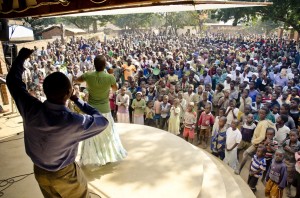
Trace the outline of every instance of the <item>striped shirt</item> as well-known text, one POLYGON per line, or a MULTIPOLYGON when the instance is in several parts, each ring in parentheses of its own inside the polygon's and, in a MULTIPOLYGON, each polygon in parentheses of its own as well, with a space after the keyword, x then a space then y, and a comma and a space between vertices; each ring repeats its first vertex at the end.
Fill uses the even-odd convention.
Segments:
POLYGON ((212 137, 211 146, 211 150, 215 153, 217 153, 221 151, 225 151, 226 139, 226 127, 224 127, 221 129, 217 128, 217 130, 216 128, 214 132, 213 130, 214 136, 212 137))
POLYGON ((259 177, 262 175, 263 171, 267 170, 266 169, 266 161, 264 157, 260 158, 258 158, 256 154, 255 154, 253 158, 252 159, 250 170, 250 171, 255 172, 256 172, 260 170, 262 171, 256 174, 253 175, 258 178, 259 177))

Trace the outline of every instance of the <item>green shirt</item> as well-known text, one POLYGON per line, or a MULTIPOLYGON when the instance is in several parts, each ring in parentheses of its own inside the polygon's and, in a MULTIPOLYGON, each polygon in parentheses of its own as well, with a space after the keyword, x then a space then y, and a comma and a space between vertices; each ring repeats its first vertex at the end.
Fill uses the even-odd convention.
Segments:
POLYGON ((89 96, 88 103, 92 106, 94 107, 102 113, 109 113, 110 111, 109 98, 109 94, 111 86, 116 84, 116 80, 114 76, 106 73, 103 71, 99 72, 88 72, 83 74, 82 77, 84 81, 86 81, 89 94, 89 96))

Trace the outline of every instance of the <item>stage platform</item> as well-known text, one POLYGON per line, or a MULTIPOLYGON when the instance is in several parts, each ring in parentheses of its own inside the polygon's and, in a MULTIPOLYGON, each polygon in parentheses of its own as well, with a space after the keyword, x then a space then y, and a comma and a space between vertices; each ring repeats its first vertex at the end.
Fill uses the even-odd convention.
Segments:
MULTIPOLYGON (((89 182, 89 186, 90 190, 104 198, 196 198, 198 197, 209 198, 217 197, 220 198, 254 198, 255 196, 241 177, 234 175, 233 171, 219 160, 205 151, 186 142, 181 138, 167 132, 154 128, 141 125, 125 124, 115 124, 119 132, 124 146, 128 152, 127 158, 121 162, 109 164, 93 171, 84 167, 83 169, 89 182)), ((29 158, 25 153, 22 133, 5 139, 0 140, 0 156, 1 160, 0 167, 0 180, 19 175, 30 173, 33 171, 33 165, 29 158)), ((41 198, 42 195, 36 182, 33 175, 30 175, 24 179, 13 184, 2 192, 5 194, 1 197, 14 198, 41 198)), ((16 127, 15 133, 18 132, 19 128, 16 127)), ((91 195, 92 198, 97 196, 91 195)))

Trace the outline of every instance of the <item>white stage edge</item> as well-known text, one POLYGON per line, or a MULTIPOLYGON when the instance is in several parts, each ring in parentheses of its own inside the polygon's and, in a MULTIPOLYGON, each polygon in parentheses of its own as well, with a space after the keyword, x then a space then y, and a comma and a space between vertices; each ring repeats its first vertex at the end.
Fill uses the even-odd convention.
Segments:
MULTIPOLYGON (((199 197, 208 198, 212 197, 225 198, 254 198, 255 196, 241 177, 233 174, 233 171, 219 160, 205 151, 186 142, 181 138, 162 130, 142 125, 124 124, 116 124, 117 130, 119 131, 122 142, 128 153, 127 158, 120 162, 109 164, 93 171, 83 167, 83 169, 89 182, 90 189, 104 198, 172 198, 176 197, 185 198, 195 198, 199 197)), ((0 167, 0 180, 15 176, 33 172, 33 165, 29 158, 25 153, 23 139, 17 139, 23 136, 23 134, 20 135, 11 137, 2 141, 16 139, 18 140, 6 142, 0 144, 0 156, 1 160, 0 167)), ((4 191, 4 197, 41 198, 42 195, 36 182, 32 174, 23 180, 14 184, 4 191)), ((97 197, 94 194, 90 197, 97 197)))

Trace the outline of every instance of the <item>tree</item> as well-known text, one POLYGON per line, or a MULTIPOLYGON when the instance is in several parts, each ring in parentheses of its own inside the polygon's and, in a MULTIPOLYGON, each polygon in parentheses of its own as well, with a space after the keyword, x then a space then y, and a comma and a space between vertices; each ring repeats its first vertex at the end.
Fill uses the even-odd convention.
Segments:
POLYGON ((114 16, 79 16, 77 17, 63 17, 62 20, 63 22, 74 25, 79 28, 82 29, 90 31, 89 30, 90 27, 93 23, 93 29, 95 34, 97 31, 97 25, 100 24, 101 26, 105 26, 107 22, 113 20, 114 16))
POLYGON ((151 23, 152 19, 154 15, 153 13, 144 13, 140 14, 134 14, 120 15, 116 16, 114 21, 112 23, 121 28, 127 29, 127 28, 131 30, 131 31, 135 31, 137 29, 144 27, 149 27, 151 23))
POLYGON ((286 27, 292 26, 296 31, 300 32, 300 5, 299 0, 257 0, 259 1, 251 0, 243 0, 241 1, 264 2, 273 2, 272 6, 257 7, 235 8, 221 9, 216 11, 212 17, 216 18, 219 20, 226 22, 231 19, 234 19, 233 26, 237 25, 239 22, 243 22, 252 20, 253 18, 257 18, 258 16, 262 17, 262 20, 271 20, 275 22, 283 22, 286 27))
POLYGON ((196 26, 200 25, 200 20, 199 13, 196 11, 191 11, 187 12, 177 12, 165 13, 164 17, 165 19, 165 25, 166 27, 170 27, 171 31, 177 34, 177 30, 184 27, 185 26, 196 26))
POLYGON ((59 22, 58 18, 52 17, 54 18, 37 18, 28 17, 24 18, 21 18, 21 19, 24 23, 24 25, 32 28, 35 35, 43 29, 44 27, 55 24, 58 24, 59 22))
POLYGON ((264 34, 268 35, 277 28, 283 25, 283 23, 281 22, 275 22, 271 20, 263 20, 260 19, 256 20, 252 20, 250 24, 245 24, 249 27, 246 28, 246 30, 257 33, 258 34, 264 34))

